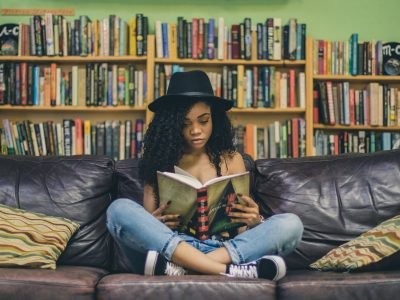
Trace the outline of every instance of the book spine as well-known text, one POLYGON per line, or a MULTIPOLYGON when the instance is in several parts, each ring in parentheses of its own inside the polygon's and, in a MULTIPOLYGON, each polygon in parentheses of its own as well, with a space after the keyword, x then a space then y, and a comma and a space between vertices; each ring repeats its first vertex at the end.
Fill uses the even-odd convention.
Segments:
POLYGON ((196 234, 198 239, 201 240, 207 240, 209 237, 209 232, 208 207, 207 188, 197 189, 197 227, 196 234))

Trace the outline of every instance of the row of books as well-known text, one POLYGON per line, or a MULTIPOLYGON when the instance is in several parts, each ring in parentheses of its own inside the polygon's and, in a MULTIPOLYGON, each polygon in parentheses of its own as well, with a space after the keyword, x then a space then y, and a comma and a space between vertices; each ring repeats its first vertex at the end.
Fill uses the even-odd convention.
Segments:
MULTIPOLYGON (((18 27, 17 33, 14 39, 17 39, 18 51, 14 51, 14 55, 53 56, 85 56, 89 55, 98 56, 108 56, 133 55, 142 56, 147 54, 148 17, 138 13, 127 22, 115 15, 111 15, 103 20, 91 19, 85 15, 80 16, 74 20, 67 20, 63 15, 54 15, 49 13, 43 16, 37 15, 29 17, 29 24, 7 24, 9 27, 14 26, 18 27)), ((1 55, 6 55, 11 53, 4 53, 1 55)))
POLYGON ((375 82, 369 83, 365 89, 358 90, 351 88, 349 82, 344 82, 334 83, 330 81, 319 81, 314 87, 314 123, 320 123, 332 125, 338 124, 347 125, 361 125, 384 126, 400 126, 400 93, 398 88, 388 86, 387 84, 380 84, 375 82))
MULTIPOLYGON (((225 66, 222 69, 222 73, 216 72, 207 72, 215 95, 222 98, 231 100, 234 102, 234 106, 237 107, 237 90, 238 86, 237 73, 237 67, 225 66)), ((157 98, 165 94, 167 90, 169 85, 170 79, 173 73, 178 72, 184 71, 184 67, 179 65, 160 64, 156 64, 155 67, 154 95, 156 99, 157 98)))
POLYGON ((320 130, 316 130, 314 134, 314 146, 316 155, 336 155, 344 153, 367 153, 400 148, 400 132, 389 132, 369 131, 367 132, 362 130, 358 131, 342 131, 338 133, 331 133, 320 130))
POLYGON ((305 108, 306 103, 305 74, 294 69, 290 69, 286 72, 280 70, 275 67, 259 66, 253 66, 253 67, 245 69, 244 82, 244 103, 238 103, 238 107, 243 108, 249 107, 258 108, 291 108, 298 107, 305 108))
POLYGON ((0 144, 1 154, 9 154, 38 156, 55 155, 65 156, 76 155, 106 155, 116 160, 130 158, 140 158, 144 131, 144 121, 140 119, 133 121, 108 120, 94 124, 90 120, 74 119, 66 119, 61 123, 56 123, 52 121, 34 123, 28 120, 13 122, 7 119, 2 119, 3 126, 0 130, 0 144))
POLYGON ((24 62, 20 63, 0 63, 0 104, 47 106, 62 106, 66 105, 81 106, 106 106, 129 105, 142 106, 147 93, 146 71, 136 69, 134 65, 120 66, 115 64, 101 63, 89 63, 85 65, 59 65, 55 63, 48 65, 38 65, 24 62))
POLYGON ((235 141, 238 151, 249 154, 253 159, 276 158, 296 158, 306 156, 306 135, 305 120, 301 118, 295 118, 282 122, 276 121, 264 127, 253 124, 239 125, 235 127, 235 141))
POLYGON ((357 32, 351 35, 348 41, 337 41, 315 40, 313 46, 314 74, 327 75, 327 74, 336 75, 390 75, 384 65, 386 56, 389 55, 387 47, 390 49, 390 43, 384 43, 381 41, 360 41, 357 32))
MULTIPOLYGON (((305 73, 291 69, 286 72, 281 71, 275 67, 263 66, 254 66, 245 69, 243 85, 244 91, 244 99, 238 99, 238 73, 236 67, 228 66, 223 66, 222 73, 214 72, 207 72, 216 96, 232 100, 234 107, 243 108, 273 108, 271 107, 279 108, 298 107, 305 108, 306 101, 305 80, 305 73)), ((165 94, 169 84, 170 79, 173 73, 184 70, 184 67, 179 65, 155 64, 155 71, 154 94, 156 98, 165 94)))
POLYGON ((281 18, 267 18, 265 22, 258 22, 253 30, 251 18, 246 18, 239 24, 234 24, 230 26, 225 25, 225 21, 222 16, 217 20, 211 18, 207 20, 203 18, 194 18, 187 20, 183 17, 178 17, 177 24, 171 24, 157 20, 155 23, 156 53, 157 58, 171 58, 214 59, 244 59, 248 60, 252 59, 252 48, 256 48, 257 59, 262 60, 279 60, 283 59, 298 60, 305 60, 306 24, 299 24, 295 18, 289 19, 288 24, 283 26, 281 18), (252 32, 254 31, 256 35, 255 46, 252 41, 252 32))

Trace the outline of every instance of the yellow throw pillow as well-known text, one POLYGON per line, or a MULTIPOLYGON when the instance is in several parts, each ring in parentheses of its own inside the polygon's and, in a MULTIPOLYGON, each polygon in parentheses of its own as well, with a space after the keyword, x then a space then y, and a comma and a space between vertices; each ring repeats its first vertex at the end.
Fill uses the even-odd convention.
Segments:
POLYGON ((400 215, 385 221, 369 231, 364 233, 360 236, 330 251, 326 255, 310 265, 310 267, 316 269, 324 271, 347 271, 352 270, 372 264, 399 251, 400 247, 400 215))
POLYGON ((21 266, 35 268, 52 269, 56 269, 56 262, 58 258, 64 250, 69 240, 79 227, 79 224, 64 218, 47 216, 43 214, 28 212, 27 211, 6 206, 0 204, 0 267, 17 267, 21 266))

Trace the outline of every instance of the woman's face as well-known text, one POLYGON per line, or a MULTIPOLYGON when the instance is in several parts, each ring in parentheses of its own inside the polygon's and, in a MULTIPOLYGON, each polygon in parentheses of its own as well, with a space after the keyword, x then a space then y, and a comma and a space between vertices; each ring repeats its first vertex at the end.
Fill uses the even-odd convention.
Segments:
POLYGON ((183 134, 187 150, 196 152, 200 150, 204 150, 207 143, 212 133, 213 127, 212 128, 211 110, 210 106, 203 102, 196 102, 187 114, 185 118, 183 129, 183 134))

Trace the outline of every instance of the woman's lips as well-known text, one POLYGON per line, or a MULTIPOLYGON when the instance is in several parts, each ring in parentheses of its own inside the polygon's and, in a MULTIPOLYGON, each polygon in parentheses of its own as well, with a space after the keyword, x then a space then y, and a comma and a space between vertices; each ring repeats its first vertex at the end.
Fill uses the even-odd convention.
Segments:
POLYGON ((201 144, 203 141, 203 139, 194 139, 190 142, 193 144, 201 144))

